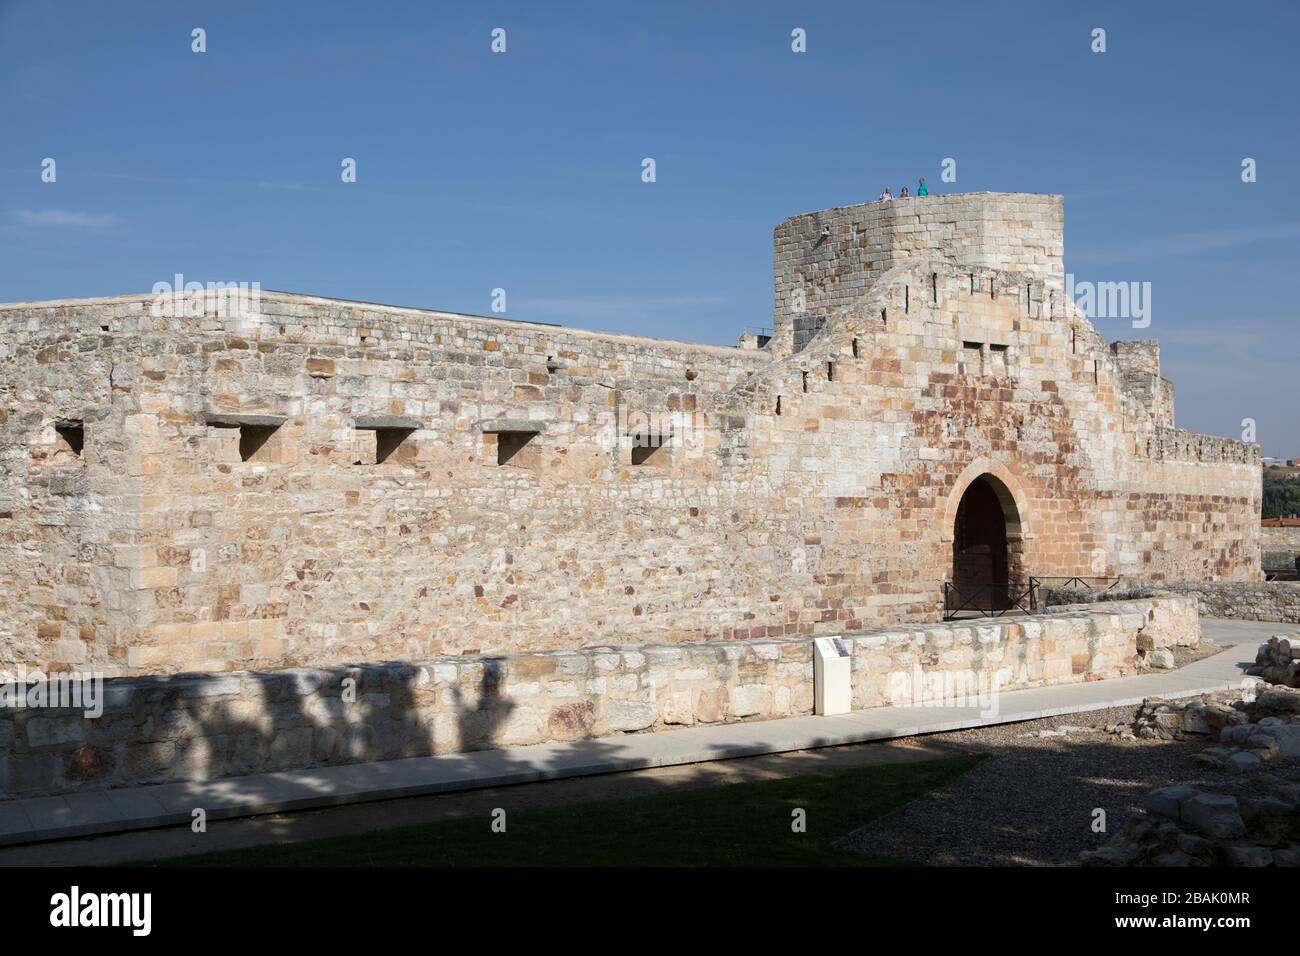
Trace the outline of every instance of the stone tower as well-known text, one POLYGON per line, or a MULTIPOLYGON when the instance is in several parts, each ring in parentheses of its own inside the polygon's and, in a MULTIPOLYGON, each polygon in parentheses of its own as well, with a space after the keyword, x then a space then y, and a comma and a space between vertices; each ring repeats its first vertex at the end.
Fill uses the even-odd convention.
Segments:
POLYGON ((799 351, 830 317, 845 313, 887 269, 910 259, 928 259, 1022 273, 1057 289, 1063 288, 1063 196, 1011 193, 973 193, 944 196, 912 197, 828 209, 789 217, 774 230, 775 310, 771 350, 783 355, 799 351))

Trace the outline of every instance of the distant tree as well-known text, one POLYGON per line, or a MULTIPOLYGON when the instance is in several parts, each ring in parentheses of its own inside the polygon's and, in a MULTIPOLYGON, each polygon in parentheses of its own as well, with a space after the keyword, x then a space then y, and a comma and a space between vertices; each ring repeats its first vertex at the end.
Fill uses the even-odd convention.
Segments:
POLYGON ((1276 518, 1300 513, 1300 477, 1288 475, 1275 475, 1265 472, 1263 483, 1262 518, 1276 518))

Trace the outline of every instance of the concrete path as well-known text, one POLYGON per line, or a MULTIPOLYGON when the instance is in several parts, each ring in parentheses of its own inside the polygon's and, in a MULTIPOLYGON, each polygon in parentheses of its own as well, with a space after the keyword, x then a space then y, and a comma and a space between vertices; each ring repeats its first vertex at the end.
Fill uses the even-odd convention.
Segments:
POLYGON ((933 733, 1136 704, 1148 696, 1184 697, 1239 687, 1243 668, 1253 662, 1255 646, 1272 634, 1294 630, 1294 625, 1204 619, 1202 636, 1230 646, 1227 650, 1174 671, 1110 680, 1000 693, 995 712, 982 713, 978 707, 915 706, 875 708, 832 717, 803 717, 696 727, 658 733, 623 735, 579 741, 238 777, 203 783, 179 783, 0 802, 0 846, 167 826, 190 826, 194 809, 202 808, 211 820, 622 771, 794 751, 933 733))

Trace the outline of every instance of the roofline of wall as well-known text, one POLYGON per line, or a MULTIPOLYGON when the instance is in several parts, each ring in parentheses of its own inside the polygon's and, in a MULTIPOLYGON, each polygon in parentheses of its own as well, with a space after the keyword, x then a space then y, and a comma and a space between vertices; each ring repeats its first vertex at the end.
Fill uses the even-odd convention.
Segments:
MULTIPOLYGON (((988 197, 993 196, 1011 199, 1018 198, 1028 198, 1039 199, 1046 198, 1058 200, 1064 204, 1064 194, 1015 192, 976 191, 974 192, 944 193, 932 193, 924 197, 909 196, 905 197, 896 196, 889 202, 921 200, 957 199, 971 197, 988 197)), ((836 213, 847 210, 858 209, 879 205, 883 200, 871 199, 863 202, 807 211, 785 217, 777 227, 789 221, 815 215, 836 213)))
MULTIPOLYGON (((266 289, 259 292, 261 296, 283 301, 306 304, 337 305, 371 308, 395 314, 406 314, 450 320, 469 321, 489 326, 513 329, 524 328, 536 331, 569 334, 581 337, 633 344, 677 347, 703 353, 729 357, 756 358, 770 354, 761 350, 742 349, 737 346, 718 345, 597 330, 590 330, 561 324, 387 304, 358 300, 266 289)), ((45 300, 30 300, 0 303, 0 312, 138 302, 149 302, 155 293, 135 293, 110 296, 45 300)))

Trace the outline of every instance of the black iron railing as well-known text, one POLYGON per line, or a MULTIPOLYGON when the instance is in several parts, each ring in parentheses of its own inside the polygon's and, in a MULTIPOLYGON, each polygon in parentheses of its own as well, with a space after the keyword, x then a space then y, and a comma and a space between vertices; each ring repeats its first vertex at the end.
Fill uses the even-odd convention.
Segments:
POLYGON ((991 617, 999 617, 1010 612, 1036 613, 1040 605, 1040 589, 1044 586, 1063 590, 1073 588, 1102 591, 1109 591, 1117 586, 1121 579, 1096 576, 1029 576, 1027 585, 1016 583, 963 584, 959 586, 949 582, 943 584, 944 606, 943 620, 950 621, 963 614, 991 617))
POLYGON ((959 587, 949 582, 943 584, 944 602, 944 621, 954 620, 959 614, 970 613, 988 617, 999 617, 1009 612, 1018 610, 1029 614, 1037 609, 1035 588, 1011 583, 997 583, 978 585, 963 585, 959 587))
POLYGON ((1122 578, 1118 577, 1087 576, 1031 576, 1029 580, 1031 585, 1035 590, 1044 585, 1061 589, 1076 588, 1091 590, 1109 591, 1117 586, 1122 578))

